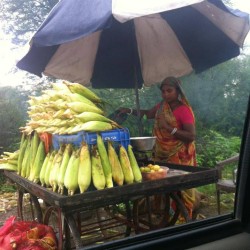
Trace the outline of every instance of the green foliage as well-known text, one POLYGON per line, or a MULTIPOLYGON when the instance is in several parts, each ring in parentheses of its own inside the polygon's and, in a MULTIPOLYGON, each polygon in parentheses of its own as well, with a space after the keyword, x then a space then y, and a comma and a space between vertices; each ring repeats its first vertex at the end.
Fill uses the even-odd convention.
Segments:
POLYGON ((202 128, 204 129, 199 129, 197 138, 196 142, 197 156, 198 166, 213 168, 216 164, 216 162, 224 160, 239 153, 240 149, 241 139, 238 137, 225 137, 221 134, 220 133, 213 130, 209 130, 202 128))
POLYGON ((234 59, 219 65, 198 75, 193 74, 183 78, 183 87, 194 111, 196 118, 204 127, 218 131, 226 136, 241 136, 243 129, 250 89, 250 73, 249 69, 250 65, 250 56, 242 56, 242 57, 234 59))
POLYGON ((19 127, 23 126, 27 117, 26 112, 26 96, 21 95, 21 93, 16 89, 8 87, 3 87, 5 88, 0 88, 0 125, 1 129, 0 134, 0 151, 13 151, 18 149, 20 140, 19 127))
POLYGON ((39 0, 35 1, 31 0, 0 0, 0 17, 1 23, 6 33, 13 37, 13 43, 18 44, 22 44, 26 43, 29 38, 38 28, 44 20, 45 17, 53 7, 59 0, 39 0))

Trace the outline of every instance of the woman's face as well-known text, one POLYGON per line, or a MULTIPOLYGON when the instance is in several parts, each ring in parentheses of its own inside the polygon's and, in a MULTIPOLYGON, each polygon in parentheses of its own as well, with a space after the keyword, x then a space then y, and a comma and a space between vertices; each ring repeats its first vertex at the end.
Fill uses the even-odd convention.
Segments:
POLYGON ((174 102, 178 100, 178 94, 179 94, 176 88, 172 86, 166 84, 164 85, 163 86, 161 90, 162 96, 162 98, 168 103, 174 102))

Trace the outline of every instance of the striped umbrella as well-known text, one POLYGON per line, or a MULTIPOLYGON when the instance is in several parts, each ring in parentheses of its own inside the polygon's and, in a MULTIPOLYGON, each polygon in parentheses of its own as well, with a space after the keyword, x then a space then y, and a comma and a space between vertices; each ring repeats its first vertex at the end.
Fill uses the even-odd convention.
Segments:
POLYGON ((194 71, 198 73, 237 56, 240 54, 240 49, 249 30, 249 18, 248 14, 228 8, 219 0, 156 0, 152 1, 142 0, 61 0, 53 9, 30 41, 30 48, 26 55, 16 64, 19 68, 40 76, 45 75, 84 84, 91 84, 96 88, 130 88, 144 84, 148 86, 159 82, 168 76, 180 77, 189 74, 194 71))

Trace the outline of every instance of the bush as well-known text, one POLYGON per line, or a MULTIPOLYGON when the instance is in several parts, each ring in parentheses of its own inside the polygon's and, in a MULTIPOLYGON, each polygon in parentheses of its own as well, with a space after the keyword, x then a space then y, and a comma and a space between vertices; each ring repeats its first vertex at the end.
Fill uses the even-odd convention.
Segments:
POLYGON ((211 168, 215 166, 216 162, 224 160, 239 153, 240 149, 241 139, 238 137, 232 136, 234 137, 225 137, 218 132, 217 132, 213 130, 206 130, 202 129, 204 130, 197 132, 198 136, 196 142, 197 153, 197 157, 198 165, 203 167, 207 167, 211 168))

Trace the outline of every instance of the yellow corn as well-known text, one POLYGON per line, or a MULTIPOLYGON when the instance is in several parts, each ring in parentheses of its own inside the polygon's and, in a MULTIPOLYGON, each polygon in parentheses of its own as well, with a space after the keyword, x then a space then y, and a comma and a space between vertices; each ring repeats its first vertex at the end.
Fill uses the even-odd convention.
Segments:
POLYGON ((40 182, 39 181, 39 177, 42 166, 46 156, 45 151, 44 141, 40 141, 39 145, 35 159, 35 160, 32 167, 33 167, 33 170, 30 176, 32 181, 33 180, 36 183, 40 182))
POLYGON ((70 92, 71 94, 71 92, 67 86, 67 85, 64 84, 60 82, 61 83, 58 82, 56 83, 51 83, 53 89, 57 91, 61 91, 70 92))
POLYGON ((67 167, 68 164, 72 164, 72 162, 69 162, 71 158, 74 159, 74 157, 71 157, 72 152, 72 148, 71 144, 67 144, 65 149, 64 152, 62 161, 58 175, 57 181, 58 185, 58 193, 63 194, 64 190, 64 178, 67 167))
POLYGON ((42 186, 45 186, 45 176, 46 168, 49 162, 50 156, 51 158, 51 153, 49 152, 46 156, 44 161, 39 175, 39 179, 42 186))
POLYGON ((25 178, 26 176, 27 168, 29 167, 28 164, 29 166, 30 150, 31 146, 30 135, 28 138, 27 145, 25 151, 24 157, 22 162, 21 165, 22 165, 21 168, 21 176, 25 178))
POLYGON ((103 110, 95 106, 89 105, 91 104, 84 103, 84 104, 81 102, 70 102, 66 104, 68 108, 69 108, 75 112, 77 113, 88 112, 88 111, 90 112, 94 112, 99 114, 103 114, 104 113, 103 110))
POLYGON ((54 162, 56 159, 58 151, 52 151, 51 156, 48 163, 46 168, 44 180, 46 187, 50 187, 50 180, 49 182, 50 177, 50 173, 53 166, 54 162))
POLYGON ((17 165, 15 165, 8 163, 3 163, 1 164, 0 165, 0 170, 17 171, 17 165))
POLYGON ((22 168, 22 164, 26 150, 28 142, 28 138, 26 138, 22 144, 21 146, 19 155, 18 160, 18 169, 17 171, 20 176, 21 174, 22 168))
POLYGON ((72 83, 64 81, 63 83, 70 89, 72 93, 77 93, 85 97, 94 102, 101 103, 102 101, 94 92, 89 89, 78 83, 72 83))
POLYGON ((106 187, 111 188, 109 187, 113 187, 112 175, 112 171, 108 156, 107 151, 104 144, 102 137, 98 134, 97 135, 97 146, 100 157, 101 158, 101 162, 103 169, 106 181, 106 187))
POLYGON ((100 156, 97 148, 94 147, 92 150, 91 160, 92 172, 92 178, 94 187, 98 190, 104 189, 106 184, 106 181, 102 165, 100 156))
POLYGON ((2 156, 10 160, 18 160, 19 154, 19 150, 18 150, 14 152, 8 152, 4 151, 2 156))
POLYGON ((83 142, 81 147, 80 156, 79 168, 78 177, 78 184, 80 189, 80 193, 84 193, 88 188, 90 186, 91 180, 91 161, 90 154, 89 150, 88 145, 83 142))
POLYGON ((124 179, 127 184, 130 184, 134 182, 134 177, 133 173, 129 159, 126 149, 121 145, 119 150, 119 154, 121 166, 124 174, 124 179))
POLYGON ((81 129, 85 131, 92 132, 99 132, 113 129, 113 127, 110 123, 99 121, 91 121, 87 122, 83 124, 82 123, 81 129))
POLYGON ((16 160, 11 159, 7 159, 7 162, 10 164, 18 166, 16 165, 18 165, 18 161, 16 160))
POLYGON ((84 123, 90 121, 100 121, 107 122, 109 123, 113 121, 108 118, 100 114, 93 112, 83 112, 83 113, 75 115, 75 117, 80 119, 80 121, 84 123))
POLYGON ((96 104, 95 105, 92 101, 85 97, 79 94, 76 93, 72 93, 67 95, 69 103, 70 102, 81 102, 83 105, 88 104, 92 106, 97 107, 96 104))
POLYGON ((51 169, 50 172, 49 180, 50 186, 51 186, 53 191, 55 192, 57 188, 57 177, 59 170, 63 157, 64 146, 61 146, 54 160, 53 159, 53 164, 51 169))
POLYGON ((128 154, 131 166, 133 171, 134 177, 135 182, 141 182, 142 180, 142 175, 136 159, 132 150, 132 146, 130 145, 128 145, 128 154))
POLYGON ((120 162, 117 154, 115 150, 112 145, 111 141, 108 141, 108 152, 109 160, 111 165, 112 171, 112 176, 114 181, 117 185, 122 186, 124 181, 124 176, 120 162))
POLYGON ((73 156, 74 156, 72 164, 68 164, 65 174, 64 179, 64 185, 67 189, 68 191, 68 195, 73 195, 78 188, 78 180, 79 162, 80 161, 79 152, 81 151, 77 150, 75 151, 73 151, 73 156))
POLYGON ((34 173, 35 169, 34 168, 34 164, 37 152, 38 152, 39 142, 40 144, 40 139, 38 134, 35 130, 31 141, 30 156, 30 165, 29 170, 30 168, 28 179, 31 181, 35 180, 34 179, 34 173))

